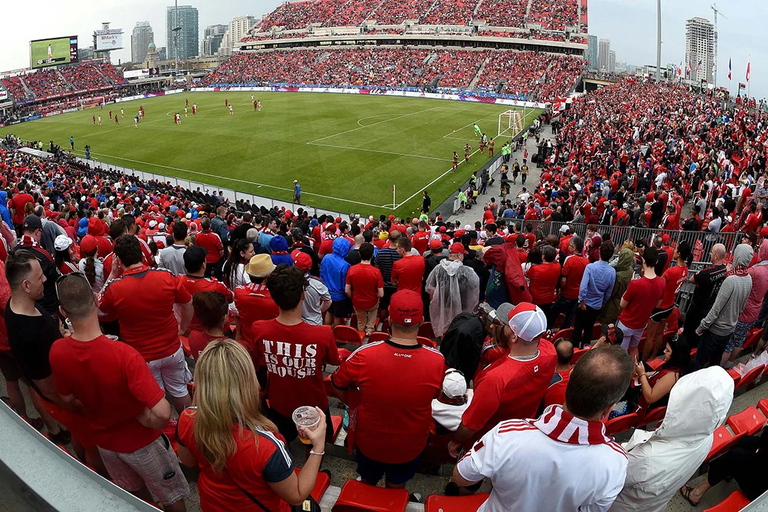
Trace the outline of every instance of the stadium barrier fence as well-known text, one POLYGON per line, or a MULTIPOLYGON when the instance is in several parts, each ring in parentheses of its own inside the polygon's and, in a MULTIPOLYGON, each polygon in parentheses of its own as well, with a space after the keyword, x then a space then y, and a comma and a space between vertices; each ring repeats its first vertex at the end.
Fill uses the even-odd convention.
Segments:
POLYGON ((238 201, 247 201, 252 205, 269 209, 274 208, 278 209, 284 207, 293 211, 300 207, 307 211, 312 215, 329 215, 346 217, 350 214, 321 209, 302 203, 301 205, 289 202, 218 186, 208 184, 201 181, 191 180, 149 172, 93 160, 77 157, 76 160, 92 169, 110 169, 121 173, 126 176, 148 181, 152 180, 182 187, 189 190, 199 189, 204 193, 212 193, 221 191, 223 196, 234 205, 238 201))

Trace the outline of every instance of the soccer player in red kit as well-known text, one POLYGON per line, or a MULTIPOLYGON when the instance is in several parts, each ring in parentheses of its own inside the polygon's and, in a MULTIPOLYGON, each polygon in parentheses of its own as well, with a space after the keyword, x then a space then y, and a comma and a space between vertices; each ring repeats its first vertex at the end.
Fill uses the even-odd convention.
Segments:
POLYGON ((115 124, 118 125, 119 125, 119 119, 117 115, 115 115, 114 118, 115 124))
POLYGON ((253 106, 255 112, 257 109, 257 101, 253 101, 253 106))
POLYGON ((488 149, 489 157, 493 157, 494 153, 494 150, 495 142, 492 138, 488 143, 488 149))
POLYGON ((466 163, 468 163, 471 150, 471 146, 467 143, 464 147, 464 158, 466 163))
POLYGON ((96 115, 92 116, 93 125, 96 125, 96 116, 94 116, 96 115))
POLYGON ((423 321, 423 305, 421 295, 410 290, 393 293, 389 307, 389 321, 392 333, 388 341, 370 343, 361 347, 345 360, 330 378, 339 398, 346 403, 348 389, 356 387, 359 393, 358 420, 348 439, 353 439, 357 450, 358 471, 363 482, 374 485, 386 474, 386 487, 403 488, 419 468, 433 422, 431 414, 431 401, 439 396, 446 367, 442 354, 437 350, 420 345, 417 340, 418 329, 423 321))
POLYGON ((228 99, 225 99, 225 107, 228 107, 229 106, 228 101, 228 99))

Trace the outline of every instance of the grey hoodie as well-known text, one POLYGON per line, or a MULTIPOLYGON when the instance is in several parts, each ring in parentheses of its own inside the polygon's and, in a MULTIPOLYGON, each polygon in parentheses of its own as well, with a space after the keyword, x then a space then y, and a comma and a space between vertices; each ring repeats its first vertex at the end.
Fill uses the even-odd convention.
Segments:
MULTIPOLYGON (((718 293, 714 304, 705 318, 701 321, 700 330, 709 330, 717 336, 724 336, 732 334, 751 291, 752 285, 752 278, 748 275, 741 276, 735 275, 729 275, 724 281, 718 293)), ((745 244, 740 244, 734 249, 733 267, 742 266, 746 268, 749 264, 754 254, 752 247, 745 244)))

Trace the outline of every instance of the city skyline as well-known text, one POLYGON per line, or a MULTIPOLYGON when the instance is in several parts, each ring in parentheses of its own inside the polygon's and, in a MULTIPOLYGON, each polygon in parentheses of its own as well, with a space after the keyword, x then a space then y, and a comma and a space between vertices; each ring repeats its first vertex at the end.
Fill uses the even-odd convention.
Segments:
MULTIPOLYGON (((166 8, 169 2, 155 2, 148 0, 135 0, 129 3, 107 0, 95 4, 81 0, 72 0, 64 7, 52 0, 42 0, 40 8, 41 16, 30 17, 26 5, 15 2, 4 7, 4 18, 16 21, 0 32, 0 70, 5 71, 29 67, 29 40, 73 34, 79 35, 80 47, 86 48, 92 44, 92 33, 101 27, 102 21, 111 21, 113 28, 121 28, 129 35, 137 21, 148 21, 153 28, 155 41, 159 49, 166 44, 166 8)), ((751 93, 758 97, 768 97, 768 70, 759 64, 768 60, 768 49, 762 41, 761 21, 768 13, 768 3, 747 0, 738 6, 721 5, 725 17, 718 21, 719 43, 717 69, 717 85, 728 86, 728 60, 732 58, 733 76, 731 91, 735 93, 738 82, 745 82, 746 63, 751 54, 751 93)), ((589 33, 611 40, 611 49, 616 52, 618 60, 640 66, 656 63, 656 3, 646 0, 589 0, 589 33)), ((702 17, 713 21, 714 14, 710 8, 711 0, 689 0, 684 3, 664 2, 662 6, 662 66, 669 62, 679 66, 685 59, 685 24, 688 19, 702 17)), ((276 8, 283 0, 229 0, 225 2, 198 0, 190 3, 199 10, 198 30, 201 36, 205 27, 216 24, 229 24, 234 17, 253 16, 258 18, 276 8)), ((130 44, 126 44, 124 49, 111 53, 114 64, 131 62, 130 44)))

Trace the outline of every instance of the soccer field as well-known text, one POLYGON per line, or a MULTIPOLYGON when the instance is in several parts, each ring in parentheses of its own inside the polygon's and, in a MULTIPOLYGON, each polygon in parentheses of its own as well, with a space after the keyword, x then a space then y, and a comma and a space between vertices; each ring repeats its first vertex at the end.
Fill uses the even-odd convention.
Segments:
MULTIPOLYGON (((468 165, 462 163, 456 173, 450 173, 453 150, 463 157, 463 146, 468 142, 477 151, 478 137, 472 132, 475 123, 491 138, 497 134, 498 116, 510 107, 478 103, 409 98, 311 93, 256 93, 263 107, 261 112, 254 112, 249 92, 186 93, 128 102, 51 117, 0 129, 0 136, 10 132, 26 140, 52 141, 69 150, 69 137, 74 136, 76 153, 82 156, 85 144, 91 145, 91 158, 113 164, 197 181, 290 202, 294 178, 302 185, 302 203, 321 208, 366 215, 391 212, 406 216, 419 210, 422 190, 427 187, 435 206, 454 193, 457 187, 488 160, 488 155, 473 154, 468 165), (132 120, 141 104, 147 115, 136 129, 132 120), (126 113, 117 126, 107 112, 119 113, 121 107, 126 113), (174 125, 173 113, 182 114, 182 125, 174 125), (102 115, 102 126, 94 126, 91 118, 102 115), (231 117, 224 103, 226 98, 235 108, 231 117), (185 98, 189 100, 189 116, 184 118, 185 98), (191 114, 193 102, 199 107, 196 117, 191 114), (396 203, 393 208, 393 184, 396 188, 396 203)), ((538 115, 540 110, 527 110, 526 124, 538 115)), ((496 154, 508 136, 496 140, 496 154)))

